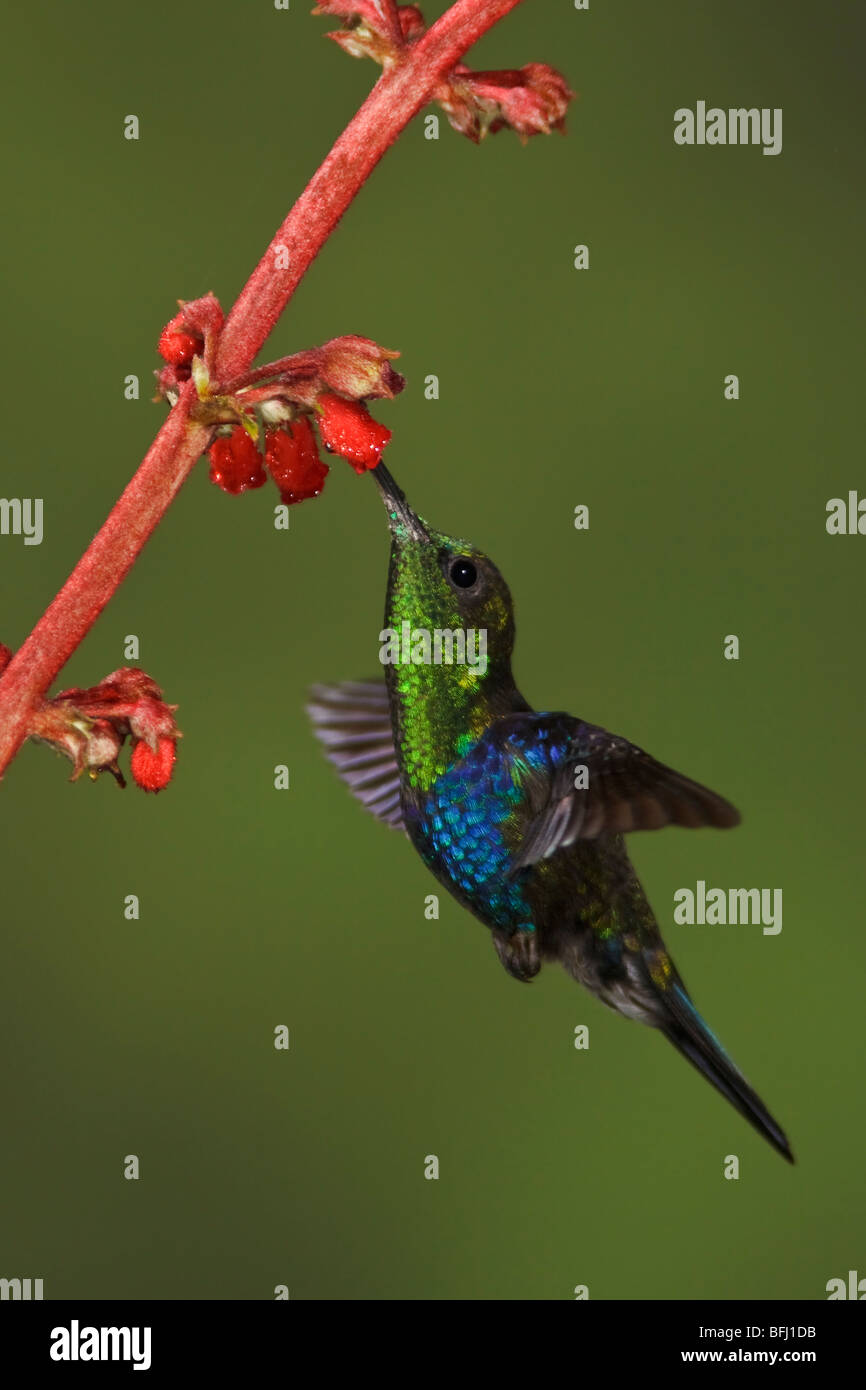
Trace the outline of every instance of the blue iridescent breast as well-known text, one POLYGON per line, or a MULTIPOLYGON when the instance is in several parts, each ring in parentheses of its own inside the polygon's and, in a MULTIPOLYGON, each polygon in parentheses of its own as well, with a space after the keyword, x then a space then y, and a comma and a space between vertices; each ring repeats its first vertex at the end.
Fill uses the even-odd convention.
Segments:
POLYGON ((526 870, 511 879, 506 877, 512 850, 519 841, 524 778, 530 769, 548 768, 554 751, 543 716, 536 715, 527 720, 526 734, 515 742, 513 724, 505 747, 493 726, 433 783, 413 822, 413 838, 425 862, 463 894, 475 910, 506 931, 535 929, 526 895, 526 870))

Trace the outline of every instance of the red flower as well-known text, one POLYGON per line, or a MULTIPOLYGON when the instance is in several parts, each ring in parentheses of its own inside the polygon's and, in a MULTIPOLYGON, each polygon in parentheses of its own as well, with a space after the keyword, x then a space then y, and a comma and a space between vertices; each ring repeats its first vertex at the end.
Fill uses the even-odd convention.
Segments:
POLYGON ((32 711, 28 725, 28 735, 55 748, 73 763, 73 781, 86 772, 92 778, 107 770, 121 786, 126 785, 116 759, 127 736, 133 740, 133 771, 137 781, 148 790, 156 790, 168 783, 174 758, 165 745, 170 744, 172 751, 180 734, 174 718, 176 706, 165 704, 159 687, 142 669, 122 668, 111 673, 97 687, 65 689, 51 700, 44 700, 32 711))
POLYGON ((282 501, 288 505, 319 495, 330 468, 319 457, 312 429, 307 418, 302 415, 291 424, 267 433, 266 464, 280 491, 282 501))
POLYGON ((146 791, 158 792, 166 787, 171 779, 176 755, 176 745, 171 737, 163 736, 158 741, 155 752, 143 738, 135 744, 131 758, 131 771, 136 784, 146 791))
POLYGON ((359 402, 343 400, 337 396, 326 394, 320 397, 318 402, 321 412, 318 418, 318 426, 323 443, 328 450, 336 453, 351 463, 357 473, 362 474, 365 470, 375 468, 381 460, 382 451, 391 437, 391 431, 374 420, 359 402))
POLYGON ((329 390, 355 400, 366 398, 381 398, 392 399, 405 387, 405 379, 391 367, 390 362, 399 356, 398 352, 383 348, 373 341, 356 335, 346 335, 327 342, 318 351, 319 362, 318 373, 322 383, 329 390))
POLYGON ((208 450, 210 464, 209 479, 230 495, 238 495, 247 490, 261 487, 268 479, 256 444, 241 425, 235 425, 229 437, 217 438, 208 450))
MULTIPOLYGON (((196 380, 198 400, 190 414, 214 430, 208 451, 211 481, 233 496, 263 485, 266 479, 264 462, 287 504, 320 495, 329 468, 320 459, 310 421, 317 423, 322 446, 346 458, 359 474, 376 466, 392 432, 372 418, 361 401, 373 399, 391 399, 404 389, 405 380, 391 365, 399 354, 359 335, 345 335, 255 369, 223 383, 210 381, 206 364, 209 327, 205 327, 204 369, 196 380), (262 429, 264 433, 265 459, 260 454, 262 429)), ((176 372, 180 380, 184 368, 165 367, 161 376, 176 372)), ((195 302, 216 313, 209 299, 195 302)), ((192 325, 197 329, 206 316, 201 312, 192 325)))
POLYGON ((518 70, 508 70, 475 72, 461 64, 457 64, 452 75, 437 92, 437 97, 453 127, 476 142, 489 133, 495 133, 504 128, 512 128, 524 140, 530 136, 563 129, 568 105, 574 96, 561 74, 547 64, 531 63, 518 70))

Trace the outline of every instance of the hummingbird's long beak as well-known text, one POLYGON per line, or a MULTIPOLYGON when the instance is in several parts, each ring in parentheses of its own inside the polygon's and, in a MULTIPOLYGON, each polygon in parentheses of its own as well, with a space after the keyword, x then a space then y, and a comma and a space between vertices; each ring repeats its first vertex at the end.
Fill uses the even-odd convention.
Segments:
POLYGON ((429 542, 430 537, 422 522, 409 506, 403 493, 383 463, 381 461, 371 472, 379 487, 388 515, 388 524, 392 533, 406 539, 429 542))

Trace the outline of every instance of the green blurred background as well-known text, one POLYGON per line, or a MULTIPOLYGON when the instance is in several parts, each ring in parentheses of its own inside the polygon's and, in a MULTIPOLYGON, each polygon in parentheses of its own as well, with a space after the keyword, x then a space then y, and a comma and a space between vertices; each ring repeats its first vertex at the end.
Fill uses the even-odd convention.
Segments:
MULTIPOLYGON (((437 143, 414 120, 345 217, 267 345, 270 358, 352 331, 400 349, 408 389, 376 413, 395 431, 387 462, 424 516, 486 547, 508 576, 518 607, 517 678, 531 701, 600 722, 730 796, 745 816, 736 833, 670 831, 632 838, 631 849, 674 955, 700 1007, 790 1134, 799 1162, 790 1170, 659 1037, 610 1014, 553 967, 526 989, 504 975, 482 927, 443 895, 439 922, 424 920, 424 896, 436 888, 406 842, 361 812, 320 755, 302 710, 308 683, 375 672, 388 548, 376 489, 336 460, 321 500, 293 510, 289 534, 274 531, 272 489, 231 499, 209 485, 201 464, 59 684, 91 684, 122 663, 125 634, 139 635, 142 665, 178 704, 184 736, 174 784, 161 796, 67 780, 68 764, 28 744, 2 785, 3 1277, 43 1277, 46 1297, 267 1299, 284 1283, 294 1299, 567 1299, 584 1283, 593 1298, 824 1298, 827 1279, 866 1267, 864 1236, 862 726, 864 538, 826 535, 825 502, 862 485, 862 193, 860 16, 852 4, 591 4, 530 0, 478 45, 476 67, 553 61, 579 92, 566 136, 520 143, 507 132, 477 148, 442 124, 437 143), (784 149, 676 147, 672 112, 697 102, 784 108, 784 149), (784 928, 673 926, 673 892, 696 883, 784 889, 784 928), (291 791, 273 790, 274 764, 290 765, 291 791), (741 660, 722 659, 725 634, 740 635, 741 660), (576 1024, 590 1024, 590 1051, 573 1050, 576 1024), (574 531, 575 504, 590 505, 590 531, 574 531), (126 894, 141 895, 140 921, 123 919, 126 894), (740 376, 740 401, 723 400, 725 374, 740 376), (291 1051, 274 1051, 273 1028, 290 1026, 291 1051), (590 270, 572 269, 575 244, 589 244, 590 270), (727 1153, 740 1155, 740 1181, 722 1178, 727 1153), (426 374, 440 376, 440 400, 423 399, 426 374), (128 1153, 140 1156, 140 1181, 122 1177, 128 1153), (440 1157, 440 1181, 422 1177, 429 1153, 440 1157)), ((0 638, 17 647, 61 584, 146 450, 164 412, 150 401, 155 339, 177 300, 212 290, 230 304, 285 213, 376 77, 321 37, 334 22, 251 4, 97 3, 81 14, 56 3, 6 17, 5 284, 3 495, 46 499, 42 547, 0 537, 0 638), (126 373, 141 376, 142 400, 123 401, 126 373), (121 137, 127 113, 142 121, 138 144, 121 137)))

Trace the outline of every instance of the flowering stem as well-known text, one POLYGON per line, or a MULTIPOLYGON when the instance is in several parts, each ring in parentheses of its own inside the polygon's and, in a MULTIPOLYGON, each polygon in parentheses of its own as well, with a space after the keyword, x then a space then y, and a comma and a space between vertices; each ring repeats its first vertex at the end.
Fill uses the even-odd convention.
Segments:
POLYGON ((428 101, 445 75, 480 36, 521 1, 510 0, 459 0, 413 45, 407 48, 403 59, 381 79, 339 139, 282 224, 229 314, 223 333, 217 360, 217 374, 219 378, 236 376, 247 369, 278 320, 291 295, 351 201, 402 129, 428 101))
MULTIPOLYGON (((276 234, 228 316, 218 350, 216 377, 224 380, 247 371, 313 260, 382 156, 415 114, 430 100, 443 78, 477 40, 521 0, 459 0, 415 43, 404 48, 399 61, 384 74, 318 170, 276 234), (285 247, 285 266, 275 253, 285 247)), ((0 777, 26 737, 31 713, 120 585, 208 443, 210 431, 188 419, 195 388, 188 382, 133 478, 65 584, 0 677, 0 777)))

